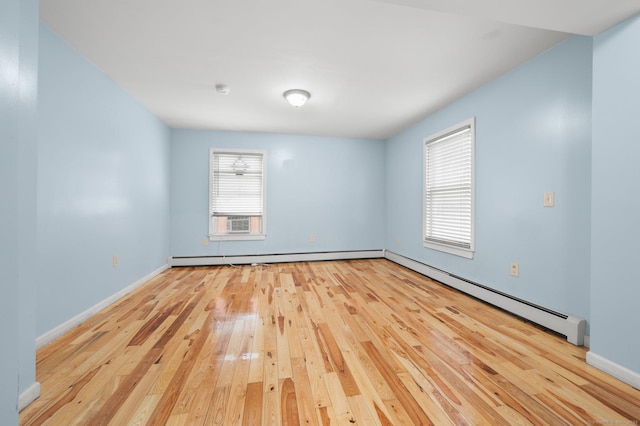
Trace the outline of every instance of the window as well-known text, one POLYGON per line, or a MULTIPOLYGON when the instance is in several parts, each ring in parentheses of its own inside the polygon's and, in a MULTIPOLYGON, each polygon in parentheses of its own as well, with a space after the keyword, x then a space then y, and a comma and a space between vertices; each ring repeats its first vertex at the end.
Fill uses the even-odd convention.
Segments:
POLYGON ((265 202, 265 175, 264 171, 265 153, 257 151, 225 150, 211 148, 210 155, 210 214, 209 237, 213 240, 257 240, 265 238, 266 232, 264 208, 265 202))
POLYGON ((424 199, 423 240, 426 247, 469 258, 473 258, 474 244, 474 162, 475 118, 466 121, 425 139, 424 144, 424 199))

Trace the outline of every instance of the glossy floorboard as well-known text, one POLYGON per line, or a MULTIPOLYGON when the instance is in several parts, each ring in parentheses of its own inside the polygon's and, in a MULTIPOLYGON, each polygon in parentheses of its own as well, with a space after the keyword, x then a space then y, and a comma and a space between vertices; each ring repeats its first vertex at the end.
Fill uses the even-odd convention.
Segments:
POLYGON ((37 352, 37 379, 41 384, 41 397, 20 413, 22 425, 145 425, 354 425, 401 425, 626 424, 640 419, 640 392, 585 364, 585 348, 576 347, 557 336, 385 260, 373 260, 300 263, 265 266, 173 268, 37 352))

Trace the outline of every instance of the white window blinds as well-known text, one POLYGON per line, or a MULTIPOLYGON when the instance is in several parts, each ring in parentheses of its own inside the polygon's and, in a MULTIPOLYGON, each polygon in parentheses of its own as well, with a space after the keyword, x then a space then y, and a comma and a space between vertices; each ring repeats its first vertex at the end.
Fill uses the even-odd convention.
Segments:
POLYGON ((263 216, 263 196, 264 192, 263 175, 263 153, 228 152, 212 151, 211 196, 212 216, 263 216))
POLYGON ((434 138, 425 141, 425 213, 424 234, 425 242, 448 246, 465 250, 473 250, 473 148, 474 142, 473 121, 467 121, 462 125, 434 138))

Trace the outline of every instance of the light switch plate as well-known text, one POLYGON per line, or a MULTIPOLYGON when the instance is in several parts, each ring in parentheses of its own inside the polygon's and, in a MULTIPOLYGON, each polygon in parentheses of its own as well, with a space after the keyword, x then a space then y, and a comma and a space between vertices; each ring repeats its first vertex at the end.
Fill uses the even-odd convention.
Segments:
POLYGON ((545 192, 544 195, 544 207, 553 207, 554 205, 554 192, 545 192))

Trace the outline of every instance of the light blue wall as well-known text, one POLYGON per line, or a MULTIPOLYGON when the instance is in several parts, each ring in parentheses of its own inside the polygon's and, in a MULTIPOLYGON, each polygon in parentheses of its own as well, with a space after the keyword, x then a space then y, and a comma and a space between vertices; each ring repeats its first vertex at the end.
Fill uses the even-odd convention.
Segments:
POLYGON ((36 288, 37 272, 34 266, 34 259, 36 255, 37 231, 37 133, 38 83, 39 5, 37 1, 20 1, 21 15, 20 40, 21 46, 20 64, 21 74, 20 95, 21 99, 20 132, 21 136, 19 169, 20 195, 19 258, 21 280, 20 291, 20 368, 19 391, 22 392, 35 383, 36 296, 36 288))
POLYGON ((38 309, 37 331, 39 335, 50 330, 166 264, 169 253, 169 129, 106 76, 43 24, 40 33, 40 64, 38 194, 38 309), (114 268, 111 261, 114 255, 119 256, 119 266, 114 268))
POLYGON ((173 256, 228 255, 237 254, 272 254, 377 249, 383 248, 384 210, 384 141, 268 134, 181 130, 172 130, 171 157, 171 248, 173 256), (212 242, 206 248, 201 245, 208 232, 209 147, 265 150, 267 154, 267 205, 266 209, 267 235, 265 241, 212 242), (311 233, 318 238, 312 244, 309 240, 311 233))
POLYGON ((592 38, 576 36, 571 38, 429 117, 389 140, 386 148, 387 204, 386 248, 403 255, 541 305, 588 319, 590 315, 589 261, 590 257, 590 215, 592 38), (422 248, 422 144, 424 138, 473 116, 476 116, 476 257, 472 260, 422 248), (544 191, 554 191, 556 207, 543 208, 544 191), (520 278, 510 277, 510 262, 520 262, 520 278))
POLYGON ((35 339, 35 308, 33 262, 35 253, 36 181, 36 150, 37 72, 38 0, 10 0, 0 2, 0 183, 0 269, 2 276, 0 339, 2 346, 0 353, 0 425, 18 424, 17 404, 19 392, 32 384, 35 379, 34 345, 35 339))
POLYGON ((0 56, 7 71, 0 73, 0 183, 0 200, 0 268, 3 272, 0 308, 3 318, 0 322, 0 338, 3 343, 3 349, 0 353, 0 424, 17 424, 17 400, 19 349, 19 277, 18 257, 19 225, 19 211, 17 207, 19 202, 19 157, 20 136, 18 122, 20 118, 20 96, 18 88, 20 47, 20 16, 19 1, 0 2, 0 56))
POLYGON ((637 123, 640 112, 640 56, 637 52, 640 45, 640 15, 597 36, 594 41, 593 116, 592 237, 591 281, 592 289, 591 309, 592 313, 591 351, 640 374, 640 343, 639 337, 640 321, 638 302, 640 298, 640 282, 635 266, 638 261, 640 234, 640 168, 637 163, 640 158, 640 128, 637 123))

